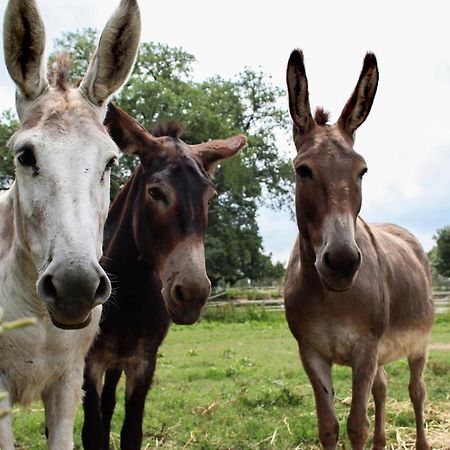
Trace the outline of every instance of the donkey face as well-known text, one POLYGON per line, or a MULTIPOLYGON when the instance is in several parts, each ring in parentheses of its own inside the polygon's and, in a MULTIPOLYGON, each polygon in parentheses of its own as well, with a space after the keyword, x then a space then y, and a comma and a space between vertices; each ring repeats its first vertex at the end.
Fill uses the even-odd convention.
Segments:
POLYGON ((308 87, 302 53, 296 50, 291 55, 287 70, 287 79, 290 111, 294 124, 294 139, 298 154, 293 161, 296 172, 296 206, 298 227, 303 239, 308 243, 315 256, 315 265, 320 277, 326 288, 337 291, 348 290, 353 284, 361 263, 361 253, 355 241, 356 218, 360 211, 362 198, 361 185, 362 178, 367 169, 364 159, 353 150, 354 132, 364 122, 370 111, 377 88, 378 74, 376 60, 374 54, 367 54, 359 80, 355 89, 336 124, 327 126, 328 115, 320 108, 312 118, 308 97, 308 87))
POLYGON ((208 203, 215 194, 215 189, 210 179, 210 175, 216 162, 234 155, 247 142, 242 134, 226 140, 214 140, 200 145, 188 145, 179 138, 180 127, 156 134, 169 134, 165 137, 155 137, 150 134, 123 111, 111 104, 106 119, 106 123, 115 141, 122 150, 139 156, 141 163, 141 178, 140 193, 133 210, 133 232, 140 255, 148 261, 152 263, 162 283, 162 293, 169 313, 173 321, 180 324, 191 324, 197 320, 210 292, 210 282, 207 276, 205 266, 204 241, 207 225, 208 203))
POLYGON ((89 324, 91 308, 106 301, 110 294, 110 282, 98 262, 102 253, 103 228, 109 204, 109 170, 119 151, 102 124, 109 96, 123 84, 134 62, 140 34, 140 19, 136 1, 123 0, 103 32, 97 51, 79 88, 70 88, 67 83, 67 63, 62 59, 48 82, 43 55, 45 38, 43 24, 34 0, 10 0, 5 14, 4 31, 5 58, 8 70, 17 87, 17 108, 22 126, 10 142, 16 163, 16 199, 17 235, 22 247, 35 266, 37 275, 37 292, 44 301, 55 325, 62 328, 80 328, 89 324))

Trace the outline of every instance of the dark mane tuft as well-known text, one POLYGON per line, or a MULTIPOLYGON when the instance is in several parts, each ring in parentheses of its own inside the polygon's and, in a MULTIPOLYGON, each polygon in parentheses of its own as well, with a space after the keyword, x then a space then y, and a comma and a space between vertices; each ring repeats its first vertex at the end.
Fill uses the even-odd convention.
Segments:
POLYGON ((64 52, 57 55, 56 59, 49 65, 48 78, 49 84, 54 87, 61 91, 67 90, 69 86, 69 80, 70 58, 68 53, 64 52))
POLYGON ((329 112, 325 110, 321 107, 317 107, 315 113, 314 119, 317 125, 322 126, 326 125, 329 119, 329 112))
POLYGON ((165 122, 161 122, 156 124, 152 131, 152 135, 155 137, 160 137, 167 136, 176 138, 180 138, 184 134, 185 128, 181 123, 173 121, 169 121, 165 122))

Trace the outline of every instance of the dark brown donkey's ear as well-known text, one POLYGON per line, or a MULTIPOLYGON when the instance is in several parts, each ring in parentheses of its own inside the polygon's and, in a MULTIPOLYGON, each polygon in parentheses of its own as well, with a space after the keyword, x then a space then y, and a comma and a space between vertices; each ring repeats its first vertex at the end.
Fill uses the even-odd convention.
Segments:
POLYGON ((229 158, 237 153, 247 142, 244 135, 239 135, 223 140, 213 140, 199 144, 190 146, 193 156, 199 159, 208 173, 212 174, 216 166, 221 160, 229 158))
POLYGON ((149 145, 157 146, 158 144, 155 138, 141 125, 123 110, 111 102, 108 106, 108 110, 104 122, 112 138, 122 152, 129 154, 134 154, 140 157, 144 155, 149 145))
POLYGON ((314 120, 312 116, 309 101, 308 85, 303 58, 303 54, 301 50, 294 50, 291 54, 288 63, 286 76, 288 92, 290 114, 299 134, 306 134, 310 129, 314 127, 314 120))
POLYGON ((373 103, 377 88, 379 76, 376 58, 373 53, 367 53, 365 57, 362 70, 357 84, 353 93, 344 108, 338 121, 338 124, 352 139, 356 130, 366 119, 369 114, 373 103))

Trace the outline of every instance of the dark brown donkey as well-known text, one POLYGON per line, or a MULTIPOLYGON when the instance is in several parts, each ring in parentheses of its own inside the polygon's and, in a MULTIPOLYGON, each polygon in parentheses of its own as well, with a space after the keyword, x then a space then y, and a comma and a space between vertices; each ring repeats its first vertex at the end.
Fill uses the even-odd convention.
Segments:
POLYGON ((216 193, 210 175, 216 163, 237 153, 247 142, 242 134, 225 140, 213 140, 199 145, 188 145, 179 138, 180 127, 173 124, 151 135, 122 110, 111 104, 105 122, 114 140, 122 151, 138 155, 140 164, 112 204, 106 223, 102 266, 111 278, 114 294, 105 308, 99 334, 87 357, 84 384, 84 410, 83 443, 86 450, 109 449, 110 424, 115 404, 115 391, 122 372, 126 374, 125 419, 121 433, 121 449, 140 449, 142 438, 142 422, 146 395, 150 387, 155 368, 157 351, 168 330, 170 319, 179 324, 192 324, 197 320, 210 292, 210 282, 205 272, 204 239, 207 226, 208 202, 216 193))
POLYGON ((294 124, 294 140, 298 154, 294 160, 296 175, 296 209, 299 235, 292 252, 287 270, 285 293, 286 316, 292 333, 298 342, 302 362, 314 390, 320 440, 324 449, 336 449, 338 437, 338 423, 334 412, 331 367, 333 363, 352 367, 352 402, 347 424, 348 433, 353 450, 363 450, 368 437, 369 424, 367 416, 368 397, 371 389, 375 402, 375 425, 373 449, 382 449, 385 445, 385 423, 386 375, 383 365, 404 356, 408 358, 410 373, 409 392, 416 416, 417 450, 429 449, 424 433, 423 408, 425 393, 423 370, 426 362, 428 341, 434 318, 434 311, 427 258, 419 243, 408 231, 394 225, 367 225, 358 215, 362 201, 361 182, 367 169, 364 159, 353 150, 354 132, 368 116, 376 92, 378 77, 376 58, 370 53, 366 55, 361 75, 354 91, 336 124, 328 126, 326 113, 320 108, 312 118, 308 97, 308 87, 302 53, 296 50, 291 55, 287 69, 287 78, 290 111, 294 124))

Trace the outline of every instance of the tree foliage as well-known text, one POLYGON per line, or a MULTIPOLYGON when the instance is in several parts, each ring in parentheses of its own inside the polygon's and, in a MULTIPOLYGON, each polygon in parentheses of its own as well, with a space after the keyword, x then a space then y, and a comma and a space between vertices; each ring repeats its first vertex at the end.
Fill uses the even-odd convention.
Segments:
MULTIPOLYGON (((246 134, 249 144, 238 156, 220 166, 216 171, 215 180, 219 196, 210 205, 209 228, 206 243, 207 266, 208 274, 214 284, 220 281, 232 283, 241 278, 260 279, 279 272, 280 267, 272 264, 270 257, 263 253, 261 238, 256 220, 258 205, 267 205, 273 208, 288 208, 292 205, 291 190, 293 175, 287 155, 277 149, 275 131, 287 127, 287 113, 276 105, 283 92, 278 88, 273 86, 263 73, 247 68, 231 80, 216 76, 197 83, 193 78, 194 56, 180 48, 170 47, 164 44, 142 43, 135 66, 129 81, 115 100, 123 108, 150 131, 158 121, 175 120, 186 125, 185 142, 195 143, 217 138, 223 138, 240 133, 246 134)), ((89 58, 95 47, 96 31, 89 28, 76 33, 66 33, 56 41, 55 52, 50 58, 50 62, 54 60, 56 52, 67 51, 72 59, 72 77, 74 81, 82 77, 86 70, 89 58)), ((133 157, 122 156, 112 181, 112 195, 116 194, 133 170, 136 161, 133 157)))
POLYGON ((429 254, 431 263, 434 269, 441 275, 445 277, 450 277, 450 226, 446 226, 445 228, 439 229, 434 237, 436 243, 435 247, 431 250, 429 254))
POLYGON ((9 188, 14 178, 14 172, 13 155, 7 148, 7 143, 20 124, 12 110, 7 110, 0 114, 0 189, 5 189, 9 188))

